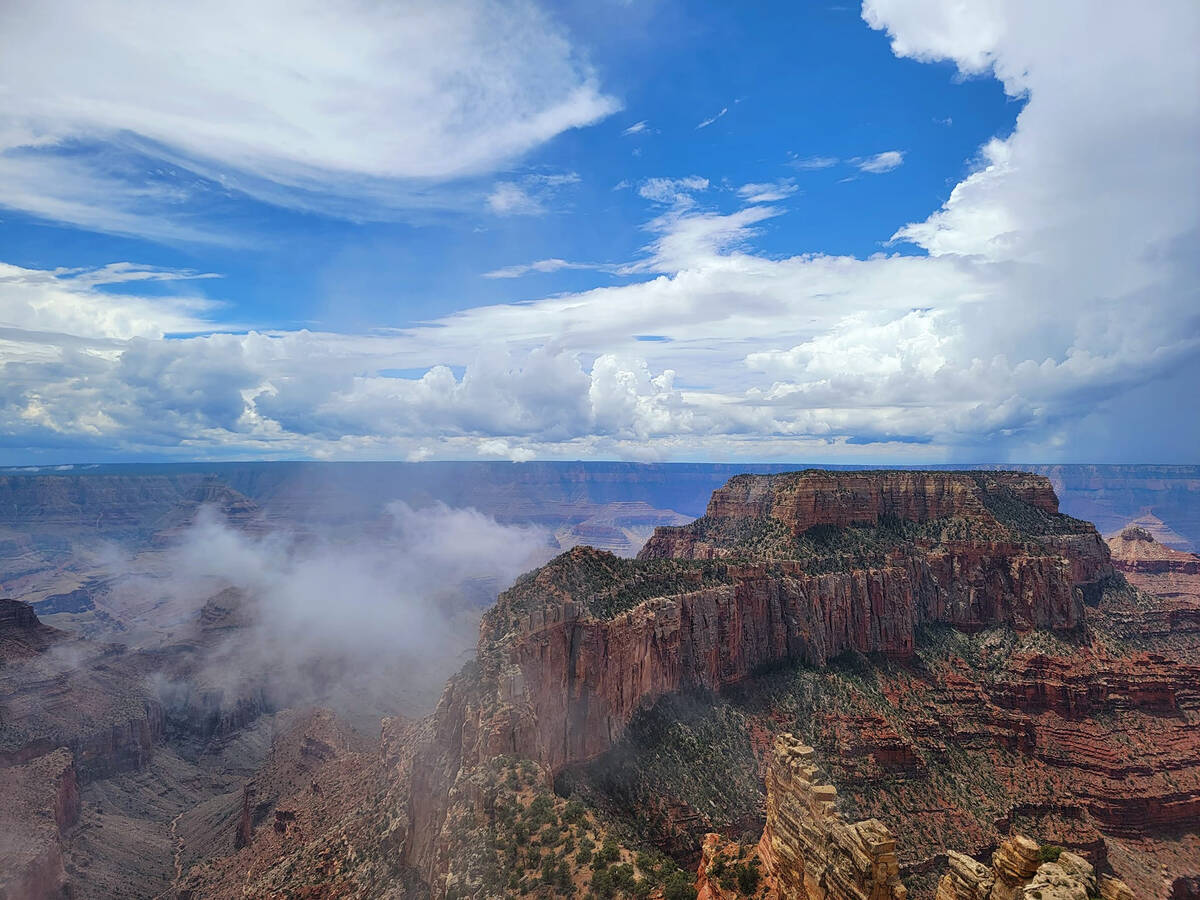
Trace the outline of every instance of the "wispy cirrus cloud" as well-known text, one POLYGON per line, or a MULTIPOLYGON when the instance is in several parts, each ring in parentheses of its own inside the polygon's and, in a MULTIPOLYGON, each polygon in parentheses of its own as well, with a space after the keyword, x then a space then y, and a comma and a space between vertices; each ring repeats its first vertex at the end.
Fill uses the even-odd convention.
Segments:
POLYGON ((728 107, 723 107, 720 111, 713 116, 702 121, 696 126, 696 130, 700 130, 709 127, 728 113, 728 107))
POLYGON ((0 14, 0 82, 7 88, 0 120, 0 204, 51 220, 102 230, 172 241, 204 241, 220 234, 194 220, 227 191, 245 191, 264 202, 357 217, 440 202, 428 185, 488 175, 564 131, 597 122, 619 108, 553 20, 532 3, 460 0, 430 6, 352 4, 335 10, 273 1, 249 4, 223 0, 202 7, 182 2, 123 4, 118 14, 108 3, 46 0, 34 15, 0 14), (357 202, 351 211, 340 200, 350 196, 357 202))
POLYGON ((508 279, 521 277, 528 274, 545 274, 568 270, 618 271, 623 267, 614 265, 582 262, 573 262, 558 258, 548 258, 525 264, 517 264, 500 268, 484 273, 483 277, 491 279, 508 279))
POLYGON ((542 215, 549 211, 554 197, 561 188, 579 183, 580 178, 576 172, 552 174, 528 174, 518 180, 497 182, 485 200, 491 213, 501 216, 528 215, 542 215))
POLYGON ((740 186, 736 192, 740 198, 749 203, 767 203, 778 202, 786 199, 797 192, 799 188, 790 180, 782 179, 773 182, 761 183, 750 183, 740 186))
POLYGON ((903 164, 905 156, 905 151, 890 150, 881 152, 871 156, 851 159, 850 162, 863 172, 874 174, 879 174, 892 171, 903 164))
POLYGON ((818 170, 832 167, 837 165, 840 161, 837 157, 827 156, 809 156, 807 157, 796 157, 789 160, 788 165, 801 170, 818 170))

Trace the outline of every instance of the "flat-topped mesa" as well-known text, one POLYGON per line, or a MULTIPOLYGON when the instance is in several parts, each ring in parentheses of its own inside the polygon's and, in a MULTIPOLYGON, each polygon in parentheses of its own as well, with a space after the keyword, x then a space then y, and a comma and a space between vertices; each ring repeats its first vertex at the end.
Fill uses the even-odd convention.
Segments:
POLYGON ((677 528, 662 528, 636 561, 579 546, 518 581, 483 618, 477 661, 448 684, 433 725, 440 738, 417 756, 407 860, 424 873, 438 896, 439 833, 446 821, 450 788, 474 766, 504 753, 533 759, 554 776, 566 767, 599 756, 617 741, 638 709, 667 694, 698 688, 717 690, 787 659, 819 665, 846 651, 907 656, 914 652, 918 626, 939 623, 970 629, 1010 623, 1019 628, 1076 629, 1083 621, 1085 593, 1113 573, 1105 544, 1091 525, 1060 514, 1048 480, 1016 473, 867 472, 804 472, 780 476, 739 476, 717 492, 709 509, 718 513, 677 528), (796 531, 820 512, 822 527, 796 531))
POLYGON ((985 496, 1007 492, 1020 501, 1050 513, 1058 513, 1058 499, 1048 478, 1021 472, 861 471, 807 470, 771 476, 737 476, 713 494, 705 515, 714 518, 755 518, 770 515, 787 525, 795 536, 816 525, 848 526, 877 524, 887 515, 916 523, 954 516, 977 518, 987 516, 985 496))
POLYGON ((25 602, 11 599, 0 599, 0 629, 25 629, 36 628, 41 624, 31 605, 25 602))
POLYGON ((855 527, 896 529, 898 523, 917 525, 955 521, 958 533, 977 539, 994 540, 1095 530, 1089 525, 1060 514, 1054 489, 1046 477, 1019 472, 881 471, 841 471, 807 470, 775 475, 745 475, 735 477, 712 495, 705 517, 689 525, 658 528, 641 553, 643 558, 714 558, 748 553, 778 555, 816 526, 838 529, 855 527))

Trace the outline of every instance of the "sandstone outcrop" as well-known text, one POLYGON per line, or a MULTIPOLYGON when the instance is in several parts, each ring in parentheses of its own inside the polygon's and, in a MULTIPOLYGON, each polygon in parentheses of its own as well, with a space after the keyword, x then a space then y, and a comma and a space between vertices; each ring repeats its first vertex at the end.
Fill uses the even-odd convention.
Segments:
POLYGON ((765 476, 737 475, 712 495, 706 514, 706 519, 746 522, 771 517, 784 524, 794 537, 819 524, 840 527, 876 524, 887 515, 916 523, 951 517, 978 518, 988 517, 988 497, 1007 495, 1016 501, 1055 515, 1059 512, 1058 499, 1048 479, 1020 472, 968 473, 890 470, 878 471, 808 471, 765 476))
POLYGON ((777 738, 767 770, 766 826, 758 849, 767 875, 782 898, 807 898, 811 900, 905 900, 908 894, 899 877, 895 839, 887 827, 876 818, 849 824, 836 811, 837 790, 832 785, 816 783, 816 768, 812 765, 813 751, 788 733, 777 738))
POLYGON ((1171 548, 1159 542, 1149 530, 1138 526, 1130 526, 1107 538, 1115 568, 1123 573, 1130 583, 1142 590, 1155 595, 1177 601, 1177 605, 1164 613, 1169 625, 1189 621, 1194 631, 1200 631, 1200 555, 1171 548))
MULTIPOLYGON (((837 811, 838 799, 834 786, 818 784, 814 750, 787 733, 776 738, 767 768, 766 823, 761 840, 752 852, 713 833, 705 838, 697 885, 701 900, 735 900, 757 895, 769 900, 900 900, 909 894, 900 880, 895 838, 884 824, 874 819, 848 824, 837 811), (717 876, 729 873, 731 860, 747 860, 739 865, 761 866, 764 883, 760 889, 755 879, 748 884, 717 876)), ((937 885, 936 900, 1128 900, 1134 896, 1126 883, 1105 874, 1098 877, 1094 867, 1084 858, 1061 848, 1044 846, 1024 835, 1015 834, 1002 841, 987 865, 955 850, 947 850, 946 872, 937 885)))
POLYGON ((1123 572, 1153 574, 1169 572, 1191 575, 1200 575, 1200 555, 1185 552, 1168 547, 1158 542, 1150 531, 1137 526, 1130 526, 1106 539, 1109 546, 1114 567, 1123 572))
POLYGON ((1097 897, 1107 900, 1125 900, 1134 896, 1127 884, 1110 876, 1097 877, 1093 866, 1079 855, 1056 848, 1044 848, 1025 835, 1015 835, 1003 842, 993 854, 990 867, 956 851, 948 851, 949 870, 939 883, 935 900, 1086 900, 1097 897))

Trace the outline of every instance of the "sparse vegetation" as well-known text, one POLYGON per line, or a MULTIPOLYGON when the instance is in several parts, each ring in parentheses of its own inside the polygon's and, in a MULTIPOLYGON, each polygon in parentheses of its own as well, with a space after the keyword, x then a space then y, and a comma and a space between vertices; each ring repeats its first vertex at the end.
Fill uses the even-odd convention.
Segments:
POLYGON ((1039 848, 1038 855, 1039 862, 1057 862, 1063 852, 1063 848, 1055 845, 1043 845, 1039 848))

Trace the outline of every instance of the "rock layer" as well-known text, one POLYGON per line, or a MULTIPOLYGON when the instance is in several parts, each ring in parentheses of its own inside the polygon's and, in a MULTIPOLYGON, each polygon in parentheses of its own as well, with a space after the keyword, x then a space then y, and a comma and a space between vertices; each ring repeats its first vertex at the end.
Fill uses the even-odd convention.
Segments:
POLYGON ((0 600, 0 706, 0 766, 21 764, 62 745, 71 749, 80 779, 85 781, 144 766, 163 733, 163 707, 145 690, 141 661, 120 647, 89 644, 41 623, 27 603, 0 600))
POLYGON ((435 738, 417 753, 410 816, 413 826, 405 857, 439 891, 448 843, 442 835, 455 784, 482 762, 504 753, 534 759, 552 774, 610 748, 638 709, 667 693, 696 688, 719 689, 783 659, 821 664, 847 650, 904 657, 912 653, 918 626, 942 622, 969 629, 998 624, 1073 630, 1082 624, 1085 594, 1113 574, 1105 545, 1091 525, 1059 515, 1053 490, 1044 478, 1017 473, 878 472, 856 473, 803 472, 777 476, 739 476, 714 495, 707 517, 686 527, 658 529, 635 564, 583 547, 565 554, 502 596, 481 627, 478 661, 449 683, 434 719, 435 738), (839 544, 814 543, 810 530, 838 528, 864 566, 849 566, 839 544))
POLYGON ((948 871, 939 883, 935 900, 1086 900, 1099 897, 1103 900, 1133 900, 1134 894, 1124 882, 1106 875, 1098 877, 1092 865, 1080 856, 1057 848, 1043 848, 1035 841, 1023 835, 1015 835, 1002 843, 993 855, 990 867, 954 850, 949 851, 948 871))
POLYGON ((816 900, 906 900, 907 890, 900 881, 895 840, 887 827, 875 818, 849 824, 836 812, 837 791, 832 785, 816 784, 816 768, 811 764, 814 751, 787 733, 776 739, 767 772, 767 823, 758 849, 768 878, 774 882, 780 897, 816 900))
POLYGON ((8 900, 39 900, 62 895, 66 885, 62 841, 79 820, 80 799, 73 759, 68 749, 60 748, 21 765, 0 769, 0 877, 0 896, 8 900))

